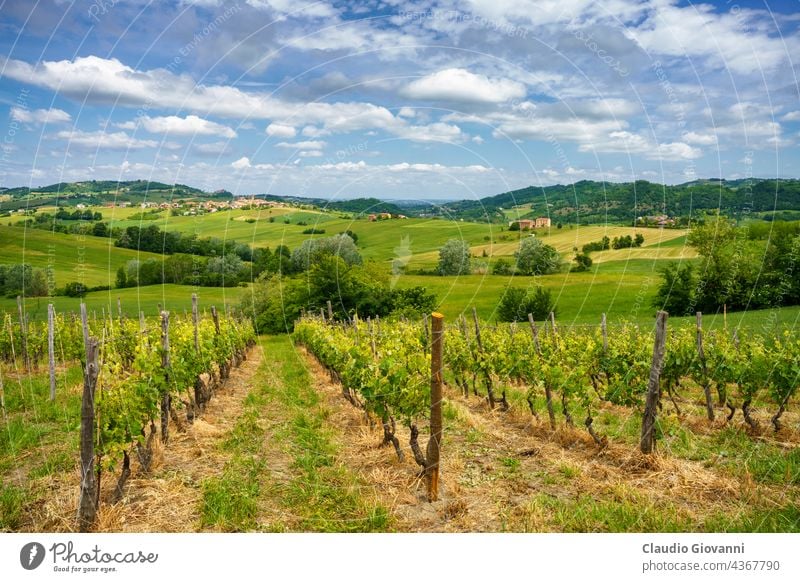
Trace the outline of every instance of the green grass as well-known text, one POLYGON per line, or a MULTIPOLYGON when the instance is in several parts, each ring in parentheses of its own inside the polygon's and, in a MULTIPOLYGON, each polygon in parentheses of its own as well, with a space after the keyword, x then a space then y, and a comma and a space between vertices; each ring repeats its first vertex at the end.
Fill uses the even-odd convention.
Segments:
POLYGON ((22 521, 23 508, 27 498, 27 493, 25 489, 16 486, 0 484, 0 531, 13 531, 19 529, 22 521))
POLYGON ((279 487, 283 502, 300 518, 300 529, 306 531, 345 532, 360 532, 383 531, 390 527, 389 513, 384 507, 363 499, 360 492, 363 485, 346 467, 337 461, 336 454, 337 449, 326 421, 329 414, 311 384, 311 377, 288 337, 269 337, 264 339, 266 361, 262 369, 278 376, 280 384, 274 384, 274 397, 278 406, 284 407, 290 418, 277 436, 288 448, 293 459, 292 464, 293 476, 289 482, 279 487))
MULTIPOLYGON (((174 313, 182 314, 184 310, 191 310, 191 293, 197 293, 200 311, 214 305, 221 311, 224 305, 238 306, 245 289, 240 287, 223 288, 219 287, 196 287, 170 284, 148 286, 136 288, 116 289, 88 293, 83 299, 59 296, 51 298, 25 298, 25 310, 31 320, 45 320, 47 316, 47 304, 52 301, 57 312, 62 313, 72 312, 79 313, 81 301, 85 302, 90 316, 102 317, 103 310, 117 315, 117 298, 120 298, 124 314, 130 317, 137 317, 140 310, 147 316, 156 316, 159 306, 174 313)), ((16 299, 0 298, 0 309, 17 316, 16 299)))
POLYGON ((200 525, 228 531, 244 531, 262 529, 280 532, 289 527, 305 531, 383 531, 389 527, 388 511, 381 506, 367 502, 360 494, 363 484, 337 460, 337 448, 326 425, 328 413, 311 384, 311 378, 288 337, 263 338, 265 360, 251 384, 250 391, 244 401, 244 410, 227 437, 219 446, 232 455, 221 474, 204 480, 200 525), (273 497, 297 518, 297 523, 260 523, 260 504, 266 495, 273 497), (287 451, 290 457, 291 474, 289 478, 272 476, 269 458, 280 449, 287 451), (275 435, 265 433, 264 422, 267 417, 278 425, 275 435))
POLYGON ((160 255, 115 247, 113 239, 63 234, 38 229, 1 225, 0 230, 0 264, 26 263, 38 268, 53 268, 57 287, 63 287, 66 283, 74 281, 82 282, 88 286, 114 285, 117 269, 132 259, 160 258, 160 255))

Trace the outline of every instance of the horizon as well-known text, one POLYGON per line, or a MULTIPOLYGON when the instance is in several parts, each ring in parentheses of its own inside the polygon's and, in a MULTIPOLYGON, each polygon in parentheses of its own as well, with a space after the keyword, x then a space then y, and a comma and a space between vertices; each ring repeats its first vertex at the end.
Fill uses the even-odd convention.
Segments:
POLYGON ((800 11, 795 3, 751 0, 733 5, 721 0, 697 4, 668 0, 595 2, 576 0, 532 8, 526 0, 471 0, 467 5, 441 0, 414 5, 393 0, 351 3, 269 0, 190 0, 155 5, 138 0, 82 5, 49 0, 32 4, 14 0, 3 3, 0 44, 0 144, 0 183, 30 186, 97 179, 121 181, 136 177, 168 183, 191 184, 207 192, 225 188, 237 195, 267 194, 328 199, 373 198, 407 200, 472 200, 519 189, 594 180, 620 183, 642 180, 673 186, 707 176, 730 179, 766 176, 779 179, 800 177, 800 87, 793 55, 800 54, 800 11))

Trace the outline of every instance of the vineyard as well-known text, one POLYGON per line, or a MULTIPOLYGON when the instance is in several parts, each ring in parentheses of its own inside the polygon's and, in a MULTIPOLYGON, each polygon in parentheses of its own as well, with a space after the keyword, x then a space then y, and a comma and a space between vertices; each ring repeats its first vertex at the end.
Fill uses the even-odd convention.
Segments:
MULTIPOLYGON (((91 530, 101 502, 116 503, 121 499, 131 472, 131 457, 135 456, 142 473, 149 473, 156 437, 162 445, 168 445, 172 423, 180 430, 203 412, 215 390, 246 357, 247 350, 255 343, 255 334, 249 321, 220 315, 212 305, 210 316, 200 316, 195 297, 193 312, 183 317, 175 317, 163 310, 157 318, 146 318, 142 312, 135 318, 126 318, 120 305, 118 316, 105 315, 89 317, 83 304, 80 314, 56 315, 51 306, 48 321, 42 323, 28 322, 20 305, 18 322, 7 314, 0 339, 0 356, 6 368, 5 376, 34 375, 43 364, 49 366, 50 400, 56 399, 56 359, 63 368, 78 364, 84 376, 80 410, 80 455, 80 492, 78 524, 82 532, 91 530), (101 483, 105 475, 116 476, 116 483, 107 499, 101 499, 101 483)), ((20 391, 11 392, 0 382, 0 403, 8 430, 10 412, 30 410, 36 414, 37 404, 35 395, 24 390, 20 380, 20 391)))
MULTIPOLYGON (((699 313, 696 327, 668 329, 666 313, 661 312, 655 330, 624 324, 608 330, 606 324, 560 329, 553 317, 542 325, 530 320, 526 325, 486 326, 475 317, 469 322, 463 317, 444 330, 443 368, 448 387, 444 395, 444 410, 457 420, 478 411, 489 416, 489 422, 509 425, 535 435, 534 441, 565 441, 569 449, 584 441, 578 432, 583 431, 595 451, 585 444, 586 454, 624 467, 628 471, 656 476, 671 463, 670 452, 685 456, 680 440, 707 439, 725 442, 718 451, 703 452, 720 459, 741 454, 731 452, 730 441, 740 435, 752 444, 741 443, 743 458, 731 459, 730 473, 761 473, 755 478, 795 488, 800 480, 799 434, 796 414, 787 421, 786 413, 800 383, 800 338, 788 331, 776 337, 717 330, 705 333, 699 313), (764 442, 775 446, 777 451, 766 464, 754 456, 764 442), (609 435, 594 421, 601 415, 609 435), (655 455, 661 441, 668 443, 661 454, 655 455)), ((428 422, 432 403, 431 394, 431 336, 428 324, 378 321, 332 323, 321 317, 307 317, 296 325, 295 338, 318 360, 334 384, 340 385, 346 400, 379 420, 383 430, 381 445, 392 444, 400 461, 404 455, 397 425, 404 425, 409 436, 408 445, 418 465, 426 466, 418 444, 419 428, 428 422)), ((448 426, 444 427, 442 458, 447 459, 448 426)), ((781 527, 795 529, 800 525, 796 515, 781 527)), ((535 454, 538 449, 524 449, 519 455, 535 454)), ((519 467, 518 459, 506 460, 509 466, 519 467)))
POLYGON ((0 339, 3 414, 0 529, 16 531, 704 531, 797 531, 800 527, 800 417, 795 409, 800 341, 794 332, 766 336, 744 330, 704 329, 700 315, 693 326, 677 325, 661 313, 652 328, 630 324, 566 325, 551 319, 506 325, 462 317, 446 324, 438 313, 418 321, 380 319, 335 321, 323 314, 298 320, 293 336, 255 336, 251 322, 232 313, 201 312, 196 305, 190 313, 129 317, 120 306, 116 313, 59 313, 40 323, 26 321, 23 310, 5 316, 0 339))
MULTIPOLYGON (((593 413, 606 403, 644 410, 649 386, 655 382, 658 409, 663 407, 660 396, 665 393, 678 416, 682 416, 680 389, 689 385, 701 388, 708 420, 716 420, 715 407, 725 409, 725 421, 733 421, 738 411, 753 433, 760 433, 766 428, 752 415, 754 401, 773 408, 768 422, 776 433, 782 428, 781 418, 800 385, 800 338, 787 331, 780 337, 767 338, 753 333, 742 339, 720 330, 704 334, 699 313, 697 329, 679 328, 668 332, 660 354, 654 355, 652 334, 632 325, 623 325, 609 335, 604 324, 596 330, 559 331, 554 318, 540 331, 531 317, 528 331, 520 326, 482 328, 476 317, 472 334, 464 318, 447 330, 443 359, 453 385, 466 397, 482 395, 492 409, 510 410, 510 401, 524 401, 535 420, 541 417, 538 402, 543 398, 550 429, 556 430, 558 412, 568 426, 575 426, 574 411, 582 415, 581 421, 599 448, 607 445, 607 438, 593 430, 593 413)), ((417 324, 358 322, 353 325, 331 326, 316 318, 303 320, 297 327, 296 338, 311 351, 342 386, 348 400, 381 417, 385 426, 399 420, 413 428, 430 406, 427 374, 430 368, 428 328, 417 324)), ((387 426, 387 439, 400 451, 387 426)))

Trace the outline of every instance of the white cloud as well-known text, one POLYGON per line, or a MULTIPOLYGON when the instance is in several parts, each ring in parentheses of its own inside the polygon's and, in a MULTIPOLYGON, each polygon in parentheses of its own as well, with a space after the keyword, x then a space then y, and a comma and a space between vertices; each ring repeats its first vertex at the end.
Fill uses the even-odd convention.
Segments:
POLYGON ((416 111, 411 107, 405 106, 400 108, 398 112, 398 116, 406 118, 410 118, 416 116, 416 111))
POLYGON ((758 73, 763 69, 773 69, 787 60, 787 48, 785 44, 796 45, 795 39, 769 36, 766 31, 755 25, 759 13, 745 9, 721 12, 712 5, 690 3, 680 7, 675 0, 651 2, 647 7, 647 16, 638 26, 625 28, 625 33, 650 53, 681 57, 705 57, 716 65, 743 74, 758 73))
POLYGON ((228 152, 230 148, 230 142, 222 141, 210 143, 200 143, 192 145, 193 150, 199 153, 209 155, 220 155, 228 152))
POLYGON ((21 107, 11 107, 10 114, 12 119, 19 122, 39 125, 50 123, 69 123, 72 119, 69 113, 57 108, 29 110, 21 107))
POLYGON ((123 129, 132 129, 139 125, 143 127, 147 132, 168 135, 190 136, 201 135, 214 135, 231 139, 237 136, 236 132, 230 127, 207 120, 194 115, 189 115, 185 117, 172 116, 156 117, 142 116, 134 122, 128 122, 118 125, 123 129))
POLYGON ((800 121, 800 110, 796 110, 798 111, 793 111, 786 114, 780 119, 783 121, 792 122, 796 121, 800 121))
POLYGON ((716 135, 712 134, 702 134, 694 132, 686 132, 682 137, 684 141, 690 144, 699 145, 713 145, 717 143, 717 139, 716 135))
POLYGON ((99 149, 122 150, 150 148, 155 148, 159 146, 158 142, 151 140, 143 140, 131 137, 126 132, 107 133, 102 131, 88 132, 77 130, 72 131, 60 131, 54 136, 58 139, 67 140, 69 145, 84 149, 99 149))
POLYGON ((315 150, 319 150, 323 149, 327 145, 325 141, 301 141, 292 143, 290 142, 282 142, 275 144, 277 147, 295 149, 315 150))
POLYGON ((327 3, 319 0, 247 0, 247 4, 252 7, 258 9, 268 9, 277 14, 282 16, 287 15, 298 17, 308 17, 329 18, 336 15, 335 9, 327 3))
POLYGON ((315 150, 307 150, 305 151, 300 151, 298 155, 299 157, 304 158, 320 157, 323 155, 321 151, 315 150))
POLYGON ((245 156, 231 163, 231 167, 237 170, 247 169, 251 167, 251 163, 248 157, 245 156))
POLYGON ((675 161, 695 159, 702 156, 702 150, 691 146, 685 143, 677 142, 665 143, 659 144, 656 150, 645 155, 650 159, 654 159, 668 161, 675 161))
POLYGON ((297 134, 295 127, 289 125, 285 125, 278 123, 272 123, 266 127, 266 134, 272 137, 287 138, 293 138, 297 134))
POLYGON ((521 83, 505 78, 495 78, 491 79, 482 74, 474 74, 464 69, 456 68, 448 68, 413 81, 400 92, 404 95, 411 98, 450 101, 470 103, 500 103, 511 99, 524 97, 526 93, 525 86, 521 83))

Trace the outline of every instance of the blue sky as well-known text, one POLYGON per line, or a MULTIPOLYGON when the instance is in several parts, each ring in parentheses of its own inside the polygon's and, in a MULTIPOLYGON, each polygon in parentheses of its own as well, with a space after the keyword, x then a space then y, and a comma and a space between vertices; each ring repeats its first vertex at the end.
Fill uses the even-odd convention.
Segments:
POLYGON ((678 183, 700 178, 800 177, 800 87, 798 80, 800 11, 797 2, 723 1, 705 4, 664 0, 522 0, 313 2, 309 0, 189 0, 0 1, 0 185, 5 187, 98 179, 177 181, 210 190, 224 188, 240 194, 267 193, 335 198, 362 196, 421 199, 474 198, 530 185, 569 183, 584 179, 678 183))

